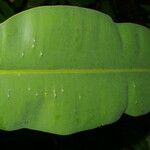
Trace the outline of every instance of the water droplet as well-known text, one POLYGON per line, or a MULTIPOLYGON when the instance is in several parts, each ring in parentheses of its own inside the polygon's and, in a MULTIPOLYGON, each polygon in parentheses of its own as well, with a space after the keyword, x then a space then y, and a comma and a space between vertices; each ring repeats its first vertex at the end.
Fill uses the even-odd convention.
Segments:
POLYGON ((56 95, 56 90, 54 88, 53 93, 54 98, 56 98, 57 94, 56 95))
POLYGON ((7 97, 10 98, 10 94, 7 94, 7 97))
POLYGON ((10 97, 10 89, 8 89, 7 96, 9 99, 10 97))
POLYGON ((31 91, 31 89, 32 88, 28 87, 28 91, 31 91))
POLYGON ((54 97, 55 98, 57 96, 55 92, 54 97))
POLYGON ((24 52, 22 52, 21 55, 21 57, 24 57, 24 52))
POLYGON ((79 95, 79 99, 81 99, 81 95, 79 95))
POLYGON ((64 91, 63 87, 61 90, 62 94, 64 91))
POLYGON ((133 82, 133 88, 136 88, 136 85, 134 81, 133 82))
POLYGON ((34 46, 36 45, 32 44, 32 48, 36 47, 34 46))
POLYGON ((44 96, 47 96, 48 94, 48 92, 46 90, 44 93, 44 96))
POLYGON ((41 53, 40 51, 40 57, 44 56, 43 55, 42 51, 41 53))
POLYGON ((34 44, 35 43, 35 39, 33 39, 34 44))

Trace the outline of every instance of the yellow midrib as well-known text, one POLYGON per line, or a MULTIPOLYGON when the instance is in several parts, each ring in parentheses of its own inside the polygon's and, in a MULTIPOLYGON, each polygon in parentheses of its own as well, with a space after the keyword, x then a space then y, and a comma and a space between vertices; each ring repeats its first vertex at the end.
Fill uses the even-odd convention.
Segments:
POLYGON ((37 69, 14 69, 10 70, 12 69, 5 70, 1 69, 0 72, 0 74, 86 74, 103 73, 129 73, 136 72, 134 73, 138 72, 136 73, 140 72, 138 73, 150 72, 150 69, 39 69, 41 70, 37 69))

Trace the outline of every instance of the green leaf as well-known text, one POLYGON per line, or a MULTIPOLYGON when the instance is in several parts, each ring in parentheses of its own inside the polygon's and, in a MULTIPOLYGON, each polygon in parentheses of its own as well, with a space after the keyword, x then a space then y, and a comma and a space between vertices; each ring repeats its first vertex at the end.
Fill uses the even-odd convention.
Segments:
MULTIPOLYGON (((149 53, 150 46, 149 42, 150 38, 150 30, 147 28, 141 27, 140 25, 136 25, 131 23, 121 23, 123 24, 118 24, 118 28, 121 36, 122 43, 124 50, 124 55, 127 56, 125 59, 133 69, 136 68, 142 68, 150 70, 149 69, 150 63, 149 59, 150 51, 149 53)), ((140 73, 134 74, 129 74, 128 79, 128 106, 126 110, 126 113, 133 116, 137 116, 142 114, 146 111, 148 112, 150 109, 149 90, 150 92, 150 72, 144 73, 143 74, 139 72, 140 73)))
POLYGON ((64 6, 46 6, 28 10, 12 17, 0 25, 0 118, 0 127, 4 130, 13 130, 21 128, 27 128, 64 135, 94 128, 115 122, 120 118, 123 113, 133 116, 143 115, 150 112, 150 60, 150 29, 139 25, 127 23, 119 24, 114 23, 110 17, 100 12, 84 8, 64 6))

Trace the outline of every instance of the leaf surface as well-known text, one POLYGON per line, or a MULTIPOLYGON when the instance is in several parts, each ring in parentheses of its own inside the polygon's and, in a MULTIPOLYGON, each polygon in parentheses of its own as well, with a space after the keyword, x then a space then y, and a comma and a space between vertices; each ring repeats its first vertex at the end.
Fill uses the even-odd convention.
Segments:
POLYGON ((0 128, 6 130, 13 130, 21 128, 27 128, 60 134, 69 134, 93 128, 112 123, 118 120, 124 112, 132 116, 144 115, 150 111, 150 63, 149 59, 150 55, 150 30, 145 27, 138 25, 127 23, 120 24, 114 23, 110 17, 100 12, 84 8, 68 6, 53 6, 49 7, 45 6, 28 10, 12 17, 0 25, 0 117, 0 128))

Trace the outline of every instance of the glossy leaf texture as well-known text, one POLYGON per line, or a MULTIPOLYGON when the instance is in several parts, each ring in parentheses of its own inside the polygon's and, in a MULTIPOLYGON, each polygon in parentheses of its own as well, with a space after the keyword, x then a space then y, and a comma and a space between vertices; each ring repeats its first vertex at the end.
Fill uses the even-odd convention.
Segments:
POLYGON ((133 116, 139 116, 150 112, 150 30, 144 26, 128 23, 114 23, 109 16, 97 11, 79 7, 69 6, 45 6, 31 9, 20 13, 12 17, 0 25, 0 128, 4 130, 14 130, 22 128, 26 128, 64 135, 94 128, 104 125, 113 123, 119 119, 123 113, 133 116))

